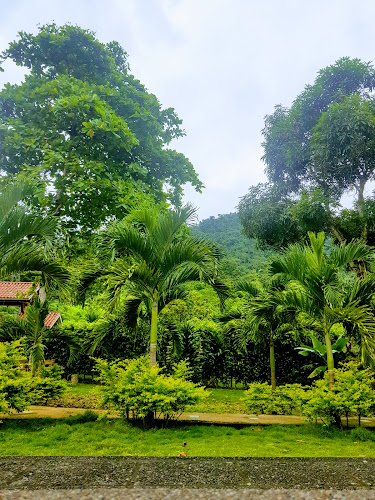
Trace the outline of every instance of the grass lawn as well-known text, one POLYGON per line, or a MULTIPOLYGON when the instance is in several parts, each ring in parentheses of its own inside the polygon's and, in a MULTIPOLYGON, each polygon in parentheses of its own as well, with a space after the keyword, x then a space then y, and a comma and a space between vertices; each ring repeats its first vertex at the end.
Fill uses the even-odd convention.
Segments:
POLYGON ((249 427, 238 429, 227 427, 194 425, 184 426, 174 426, 164 429, 156 428, 148 430, 131 425, 120 419, 104 419, 100 421, 93 421, 94 416, 89 414, 57 420, 47 419, 5 420, 0 425, 0 455, 5 456, 23 455, 46 456, 127 456, 131 455, 148 456, 178 456, 182 451, 188 456, 291 457, 375 457, 375 432, 361 428, 350 431, 341 431, 334 429, 326 429, 321 426, 283 426, 249 427))
MULTIPOLYGON (((190 412, 223 413, 246 413, 244 405, 241 400, 244 390, 226 389, 206 389, 210 395, 203 401, 196 405, 187 407, 186 411, 190 412)), ((100 407, 101 394, 100 389, 100 385, 81 383, 75 386, 70 385, 66 395, 59 399, 58 406, 79 407, 96 409, 100 407)))

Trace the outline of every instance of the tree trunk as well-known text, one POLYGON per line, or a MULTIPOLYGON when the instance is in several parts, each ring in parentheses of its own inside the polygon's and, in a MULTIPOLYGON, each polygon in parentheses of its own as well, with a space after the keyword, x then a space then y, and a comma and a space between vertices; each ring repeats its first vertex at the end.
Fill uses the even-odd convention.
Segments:
POLYGON ((342 244, 344 243, 344 240, 341 234, 338 230, 333 223, 331 223, 330 228, 330 229, 332 233, 341 245, 342 244))
POLYGON ((275 364, 275 360, 274 341, 271 333, 270 344, 270 359, 271 379, 271 386, 272 392, 274 392, 276 388, 276 379, 275 364))
POLYGON ((327 355, 327 363, 329 382, 329 389, 332 390, 334 383, 334 361, 330 336, 326 328, 325 331, 325 340, 327 355))
POLYGON ((150 366, 156 365, 156 358, 157 336, 157 332, 158 310, 158 294, 156 290, 154 290, 152 304, 151 320, 150 343, 150 363, 149 361, 150 366))
MULTIPOLYGON (((64 190, 62 188, 56 190, 55 199, 55 208, 54 215, 58 217, 61 213, 62 205, 63 207, 64 190)), ((66 164, 65 163, 64 169, 62 174, 62 178, 65 178, 67 174, 68 168, 66 164)))
POLYGON ((367 222, 365 219, 365 209, 364 190, 366 183, 367 179, 363 178, 361 178, 359 183, 358 190, 358 197, 357 201, 358 211, 362 224, 361 240, 365 243, 367 243, 367 222))

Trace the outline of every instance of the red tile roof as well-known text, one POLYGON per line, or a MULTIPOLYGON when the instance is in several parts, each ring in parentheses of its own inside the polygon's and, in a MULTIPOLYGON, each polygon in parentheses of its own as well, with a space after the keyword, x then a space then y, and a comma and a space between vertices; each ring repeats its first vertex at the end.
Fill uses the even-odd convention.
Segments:
POLYGON ((44 321, 44 326, 50 328, 60 319, 61 319, 61 313, 59 312, 49 312, 44 321))
MULTIPOLYGON (((0 299, 18 299, 22 297, 26 300, 30 300, 32 298, 32 294, 28 292, 33 285, 33 282, 12 282, 0 281, 0 299)), ((39 291, 39 284, 36 284, 35 291, 39 291)))

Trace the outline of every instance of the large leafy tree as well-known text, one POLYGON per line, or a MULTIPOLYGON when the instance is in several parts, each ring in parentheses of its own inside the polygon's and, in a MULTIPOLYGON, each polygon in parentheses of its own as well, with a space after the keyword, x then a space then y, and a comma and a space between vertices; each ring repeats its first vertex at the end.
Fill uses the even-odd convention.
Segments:
MULTIPOLYGON (((278 105, 273 114, 266 117, 263 133, 264 160, 266 165, 266 173, 274 191, 279 192, 279 203, 284 209, 280 211, 271 205, 267 192, 254 200, 251 189, 241 201, 239 208, 240 216, 246 232, 250 237, 256 236, 253 226, 262 222, 262 214, 270 211, 267 220, 271 218, 275 227, 281 228, 291 218, 301 231, 290 232, 290 241, 299 241, 305 234, 305 222, 308 230, 328 232, 338 241, 357 236, 358 231, 350 232, 354 224, 345 224, 346 219, 338 211, 338 201, 345 192, 353 191, 357 192, 357 200, 350 214, 351 219, 356 218, 361 227, 360 236, 366 241, 373 224, 370 212, 365 207, 364 191, 366 184, 375 177, 375 159, 374 128, 375 118, 372 91, 375 86, 375 70, 371 64, 345 57, 320 71, 314 83, 306 86, 304 90, 295 100, 289 109, 278 105), (304 211, 297 208, 300 203, 305 207, 309 207, 309 221, 299 217, 304 211), (306 204, 300 197, 303 192, 315 202, 306 204)), ((257 236, 261 243, 282 246, 284 242, 279 237, 280 231, 274 231, 274 237, 266 240, 261 233, 257 236)))
POLYGON ((155 364, 158 326, 158 315, 165 305, 175 298, 181 297, 184 292, 183 285, 193 281, 205 281, 214 287, 222 297, 226 294, 226 288, 217 278, 217 268, 221 254, 214 244, 190 235, 184 226, 194 217, 195 210, 190 205, 177 210, 161 210, 156 207, 136 209, 129 213, 125 220, 114 224, 106 232, 103 242, 104 248, 113 257, 113 262, 106 272, 108 288, 113 299, 122 298, 123 312, 130 326, 142 312, 151 312, 150 339, 150 364, 155 364))
POLYGON ((78 230, 89 234, 110 219, 123 217, 132 205, 136 204, 147 195, 154 201, 167 197, 175 204, 179 203, 183 185, 190 181, 198 191, 202 186, 189 160, 181 154, 167 147, 171 140, 182 136, 181 121, 172 108, 163 109, 157 99, 130 73, 126 53, 115 41, 106 45, 99 42, 92 32, 70 25, 58 26, 53 24, 40 27, 37 35, 21 32, 17 41, 12 42, 2 56, 3 60, 9 59, 30 70, 21 85, 6 85, 0 94, 0 171, 8 175, 24 175, 38 186, 37 194, 32 198, 36 206, 43 205, 52 213, 61 216, 71 231, 78 230))
POLYGON ((373 97, 355 94, 345 97, 342 102, 334 103, 321 116, 312 131, 311 148, 311 159, 312 163, 311 174, 312 180, 322 188, 328 198, 338 197, 346 191, 352 190, 357 193, 356 207, 358 214, 359 224, 361 228, 361 238, 366 242, 368 234, 368 215, 366 211, 364 192, 367 183, 375 178, 375 101, 373 97))
POLYGON ((251 186, 245 196, 241 198, 238 208, 240 220, 242 224, 244 232, 249 238, 253 238, 257 240, 259 246, 264 249, 271 246, 281 247, 286 246, 290 241, 294 241, 300 237, 300 231, 298 226, 293 218, 291 211, 292 201, 287 198, 284 192, 280 191, 277 186, 266 184, 259 184, 256 186, 251 186))
POLYGON ((346 97, 354 94, 360 96, 372 91, 375 86, 375 71, 371 63, 364 63, 358 59, 351 59, 345 56, 332 65, 320 70, 313 85, 307 85, 302 93, 295 100, 290 109, 278 105, 272 115, 266 117, 263 133, 264 137, 264 158, 266 165, 266 172, 272 182, 284 184, 289 191, 297 192, 304 184, 311 182, 310 172, 312 167, 311 156, 311 142, 314 128, 318 123, 324 113, 337 104, 345 101, 346 97))
POLYGON ((334 384, 334 361, 331 341, 334 327, 338 324, 344 324, 357 332, 362 349, 362 358, 374 358, 375 340, 375 318, 367 301, 360 302, 358 290, 363 289, 367 290, 367 299, 369 294, 369 288, 368 284, 364 287, 362 282, 353 274, 352 292, 346 293, 341 274, 351 264, 358 262, 370 264, 373 258, 373 250, 362 242, 356 241, 334 247, 329 254, 324 249, 325 233, 316 234, 309 232, 310 245, 293 245, 274 259, 271 265, 271 272, 283 279, 291 280, 294 284, 286 296, 286 302, 295 307, 304 314, 307 321, 306 325, 318 332, 325 343, 330 387, 334 384))

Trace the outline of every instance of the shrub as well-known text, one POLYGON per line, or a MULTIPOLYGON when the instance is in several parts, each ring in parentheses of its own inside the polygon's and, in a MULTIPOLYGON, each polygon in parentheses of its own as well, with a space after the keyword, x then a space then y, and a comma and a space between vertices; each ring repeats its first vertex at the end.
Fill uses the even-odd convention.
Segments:
POLYGON ((248 390, 244 393, 244 397, 243 399, 245 406, 247 412, 253 414, 265 414, 269 413, 272 397, 272 390, 270 385, 265 383, 253 383, 248 390))
POLYGON ((373 374, 370 369, 360 369, 356 363, 351 362, 334 371, 335 381, 333 389, 329 391, 328 374, 326 373, 324 379, 315 382, 311 388, 305 387, 298 384, 289 384, 277 387, 273 394, 270 385, 263 383, 254 383, 244 395, 244 404, 248 413, 263 414, 290 414, 296 410, 307 418, 307 420, 313 422, 319 419, 327 426, 334 424, 341 428, 341 419, 346 416, 347 424, 349 415, 358 415, 358 424, 360 424, 362 415, 372 416, 375 412, 375 392, 373 388, 375 382, 373 374))
POLYGON ((161 417, 167 421, 178 417, 184 410, 186 406, 194 404, 206 395, 204 388, 182 378, 177 377, 176 374, 186 373, 186 366, 176 365, 174 375, 170 376, 162 374, 158 365, 150 367, 146 356, 141 358, 111 363, 97 359, 97 365, 101 378, 105 385, 104 390, 105 398, 104 403, 111 403, 113 407, 119 410, 123 417, 144 420, 150 413, 155 417, 161 417))
POLYGON ((341 418, 346 417, 348 426, 348 415, 357 415, 359 426, 362 414, 369 416, 375 413, 375 392, 372 388, 374 383, 374 378, 370 369, 360 369, 356 363, 351 362, 334 371, 335 383, 331 391, 329 390, 328 377, 326 373, 323 380, 315 382, 306 400, 302 406, 302 411, 309 421, 313 421, 320 418, 326 426, 334 423, 338 426, 341 426, 341 418))
POLYGON ((29 403, 29 399, 30 379, 26 372, 20 370, 21 361, 24 357, 23 348, 21 341, 16 341, 8 343, 0 343, 0 413, 10 413, 13 409, 19 412, 26 409, 29 403))
POLYGON ((362 427, 357 427, 353 429, 352 429, 350 433, 351 438, 355 441, 375 441, 375 432, 372 430, 367 429, 362 427))
POLYGON ((340 416, 343 412, 342 403, 335 392, 329 390, 328 384, 328 380, 318 380, 314 385, 310 391, 306 394, 306 398, 302 407, 302 414, 311 422, 315 422, 319 418, 321 419, 324 425, 331 425, 335 422, 339 427, 340 423, 340 416))
POLYGON ((46 404, 47 400, 62 397, 67 388, 67 382, 61 379, 62 368, 56 364, 50 367, 42 367, 39 376, 32 378, 30 386, 30 400, 32 404, 46 404))
POLYGON ((250 387, 244 394, 243 399, 247 413, 262 414, 291 414, 295 409, 299 408, 304 400, 305 390, 300 384, 287 384, 283 386, 278 386, 274 392, 272 392, 271 385, 264 383, 253 383, 250 387))

